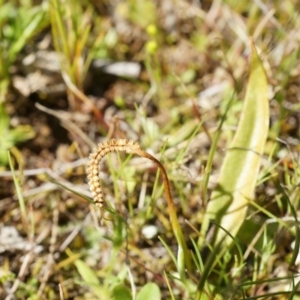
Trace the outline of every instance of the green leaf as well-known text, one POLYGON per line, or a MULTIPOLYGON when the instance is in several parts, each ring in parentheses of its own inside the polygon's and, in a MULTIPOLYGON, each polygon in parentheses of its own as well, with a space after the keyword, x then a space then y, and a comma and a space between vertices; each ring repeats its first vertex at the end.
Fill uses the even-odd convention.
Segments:
MULTIPOLYGON (((235 135, 227 152, 223 163, 221 169, 217 187, 212 194, 205 213, 201 230, 201 236, 205 237, 208 228, 209 220, 213 220, 230 233, 235 237, 244 220, 246 215, 248 200, 253 198, 256 183, 263 152, 268 132, 269 122, 269 106, 267 92, 267 80, 265 71, 253 45, 250 67, 250 75, 241 116, 235 135)), ((225 243, 222 245, 231 245, 232 239, 218 226, 214 233, 212 244, 225 243)))
POLYGON ((131 293, 129 289, 120 284, 119 284, 115 286, 114 287, 112 290, 112 299, 115 300, 131 300, 132 298, 132 297, 131 293))
POLYGON ((75 261, 75 265, 77 268, 77 269, 84 281, 90 284, 98 285, 99 283, 98 278, 94 272, 86 263, 79 259, 75 261))
POLYGON ((19 125, 15 128, 10 130, 9 133, 10 139, 11 139, 13 144, 26 141, 26 140, 31 139, 35 137, 35 133, 33 129, 30 125, 19 125))
POLYGON ((15 146, 18 142, 22 142, 32 138, 35 136, 35 132, 30 125, 20 125, 13 129, 10 129, 10 122, 8 114, 5 111, 4 105, 0 103, 0 166, 4 166, 8 163, 6 151, 15 146))
POLYGON ((3 102, 7 91, 10 80, 9 70, 11 66, 15 61, 16 57, 32 37, 48 25, 47 2, 31 7, 28 1, 28 6, 15 3, 17 1, 10 1, 11 3, 4 3, 1 0, 0 5, 0 53, 1 51, 0 60, 0 102, 3 102))
POLYGON ((157 300, 161 299, 161 295, 159 287, 154 283, 149 283, 142 287, 142 288, 138 294, 136 300, 157 300))
POLYGON ((7 156, 7 149, 4 149, 0 147, 0 169, 2 165, 3 166, 7 165, 8 161, 7 156))
POLYGON ((0 104, 0 136, 2 136, 9 127, 9 117, 5 111, 4 106, 3 104, 0 104))
MULTIPOLYGON (((8 18, 9 18, 11 14, 14 10, 12 3, 7 3, 3 4, 1 0, 0 7, 0 26, 2 29, 5 23, 6 23, 8 18)), ((0 33, 1 35, 3 34, 1 33, 0 33)))
POLYGON ((100 285, 98 278, 94 271, 83 261, 79 259, 77 259, 74 263, 85 284, 91 288, 91 289, 94 293, 100 299, 109 299, 109 297, 108 293, 105 288, 100 285))
POLYGON ((26 18, 24 15, 23 23, 24 21, 24 26, 22 32, 16 39, 10 50, 10 56, 12 61, 14 60, 16 55, 20 52, 30 38, 41 28, 45 18, 47 17, 45 13, 45 11, 40 8, 39 10, 33 11, 33 9, 27 12, 26 18))

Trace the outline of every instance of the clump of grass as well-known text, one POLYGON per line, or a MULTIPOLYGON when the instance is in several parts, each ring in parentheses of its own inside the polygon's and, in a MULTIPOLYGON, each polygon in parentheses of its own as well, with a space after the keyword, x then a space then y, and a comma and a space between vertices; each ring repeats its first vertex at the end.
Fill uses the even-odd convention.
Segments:
POLYGON ((0 103, 4 103, 10 81, 10 70, 17 59, 18 56, 22 50, 31 39, 45 28, 49 23, 49 19, 47 13, 47 6, 42 4, 37 6, 33 6, 30 1, 21 1, 22 3, 18 3, 18 1, 0 1, 0 8, 1 11, 0 16, 0 50, 0 103))

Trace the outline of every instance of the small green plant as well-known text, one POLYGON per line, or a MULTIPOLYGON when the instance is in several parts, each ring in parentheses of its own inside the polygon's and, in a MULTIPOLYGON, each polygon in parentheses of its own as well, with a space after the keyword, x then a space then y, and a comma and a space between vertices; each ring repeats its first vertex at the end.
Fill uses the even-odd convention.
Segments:
POLYGON ((43 1, 43 4, 36 6, 32 6, 31 1, 19 1, 23 3, 18 3, 18 1, 8 1, 0 0, 0 102, 4 102, 7 90, 10 80, 9 70, 15 61, 17 56, 31 38, 38 33, 49 24, 49 19, 47 13, 47 3, 43 1))
MULTIPOLYGON (((85 9, 79 1, 69 1, 63 2, 59 0, 50 0, 50 15, 52 34, 55 48, 61 61, 62 70, 68 75, 71 82, 81 91, 83 90, 83 82, 86 76, 87 71, 90 65, 94 52, 85 48, 90 45, 88 45, 91 28, 91 20, 93 17, 93 11, 91 6, 89 6, 85 9), (82 16, 79 19, 78 16, 82 16)), ((101 42, 103 36, 100 32, 97 41, 97 43, 101 42)), ((74 103, 70 102, 74 107, 74 103)))
MULTIPOLYGON (((133 297, 131 292, 128 287, 122 284, 120 278, 114 277, 112 275, 108 276, 103 276, 104 281, 101 285, 99 279, 95 271, 89 267, 84 261, 78 258, 77 259, 78 255, 74 254, 68 249, 67 253, 72 261, 74 258, 74 263, 83 281, 79 283, 89 287, 97 297, 97 299, 102 300, 110 299, 113 300, 129 300, 133 299, 140 300, 156 300, 161 299, 161 296, 159 288, 155 283, 147 283, 136 295, 136 297, 133 297)), ((119 272, 122 273, 126 272, 124 269, 124 272, 119 272)))
POLYGON ((0 103, 0 168, 8 164, 7 150, 11 150, 15 155, 19 152, 15 147, 16 144, 32 139, 35 135, 34 131, 30 125, 19 125, 14 128, 11 128, 10 123, 9 117, 5 111, 4 105, 0 103))
POLYGON ((68 99, 70 106, 73 110, 79 110, 83 102, 90 106, 94 114, 102 126, 103 131, 107 131, 108 127, 103 118, 102 112, 98 110, 94 104, 84 93, 83 88, 87 73, 93 58, 95 58, 97 52, 101 52, 104 47, 104 32, 101 26, 101 22, 94 28, 96 36, 95 40, 90 39, 92 27, 92 20, 94 17, 94 11, 91 4, 85 5, 80 1, 74 1, 68 0, 64 2, 60 0, 50 0, 50 11, 49 9, 52 33, 55 49, 60 58, 61 68, 61 72, 64 80, 67 87, 68 99))
MULTIPOLYGON (((231 256, 227 249, 234 241, 239 253, 235 268, 238 275, 244 264, 242 252, 236 237, 246 215, 247 206, 253 194, 258 175, 260 163, 268 131, 268 111, 267 82, 263 67, 254 46, 250 69, 250 75, 241 120, 233 141, 222 165, 219 186, 213 194, 204 216, 199 243, 200 249, 207 245, 206 234, 209 221, 214 220, 216 224, 215 232, 210 245, 212 251, 208 259, 203 263, 200 253, 194 243, 197 256, 197 267, 202 276, 197 288, 196 299, 206 299, 206 297, 218 296, 208 284, 208 277, 216 265, 225 267, 231 260, 231 256)), ((149 154, 141 149, 139 144, 131 141, 114 139, 98 145, 90 156, 88 171, 89 184, 95 203, 100 209, 102 218, 104 202, 102 189, 99 180, 99 164, 103 157, 110 152, 122 151, 131 154, 135 154, 149 159, 157 164, 162 173, 171 222, 174 234, 178 243, 178 259, 174 258, 172 252, 167 244, 161 240, 176 264, 182 280, 186 279, 185 268, 189 271, 193 269, 190 259, 190 254, 179 223, 171 195, 170 186, 166 171, 159 161, 149 154)), ((223 274, 223 278, 227 279, 227 275, 223 274)))
POLYGON ((163 180, 170 218, 174 234, 177 240, 179 248, 178 249, 178 261, 177 268, 183 280, 185 277, 185 268, 191 271, 191 264, 190 255, 180 226, 178 220, 171 194, 170 183, 165 169, 159 160, 158 160, 148 153, 141 149, 140 145, 132 141, 128 141, 124 139, 118 140, 113 139, 101 144, 100 143, 90 156, 90 160, 88 170, 89 185, 96 205, 98 206, 101 212, 101 219, 103 216, 103 207, 104 203, 103 194, 99 180, 99 164, 105 155, 111 152, 115 152, 119 151, 138 155, 146 158, 154 162, 158 167, 162 173, 163 180))

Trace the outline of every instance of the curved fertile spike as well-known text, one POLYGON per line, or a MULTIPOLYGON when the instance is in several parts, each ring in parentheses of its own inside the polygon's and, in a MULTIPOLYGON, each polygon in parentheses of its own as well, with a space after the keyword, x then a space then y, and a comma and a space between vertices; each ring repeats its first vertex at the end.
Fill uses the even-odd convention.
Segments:
POLYGON ((133 153, 138 154, 141 150, 139 143, 135 143, 131 140, 127 141, 126 139, 121 139, 119 140, 113 139, 98 145, 89 156, 90 159, 88 163, 87 172, 87 176, 89 180, 88 183, 95 203, 99 208, 101 212, 101 219, 103 216, 103 208, 104 202, 102 190, 99 179, 99 165, 102 159, 107 154, 111 152, 115 152, 119 151, 129 153, 133 153))

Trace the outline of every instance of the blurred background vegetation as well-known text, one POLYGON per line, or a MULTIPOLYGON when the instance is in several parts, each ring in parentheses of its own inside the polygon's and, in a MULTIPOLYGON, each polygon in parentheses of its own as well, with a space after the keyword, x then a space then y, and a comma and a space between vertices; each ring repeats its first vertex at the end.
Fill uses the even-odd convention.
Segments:
POLYGON ((206 1, 184 0, 86 0, 10 1, 0 0, 0 282, 0 299, 277 299, 298 299, 299 238, 298 219, 300 192, 300 106, 299 1, 223 0, 206 1), (235 245, 219 256, 211 249, 198 249, 197 242, 207 203, 216 186, 224 156, 236 131, 250 74, 251 38, 256 46, 268 79, 268 93, 270 112, 269 130, 253 197, 239 232, 234 237, 235 245), (177 243, 171 228, 160 178, 154 165, 141 158, 112 154, 102 163, 100 176, 109 212, 101 226, 87 186, 86 171, 87 157, 95 145, 110 138, 124 138, 138 141, 143 148, 161 160, 168 172, 180 223, 193 258, 194 269, 179 278, 178 271, 177 243), (205 264, 212 266, 209 273, 202 272, 205 264), (199 294, 199 282, 205 282, 203 293, 199 294), (205 187, 205 177, 210 179, 205 187))

